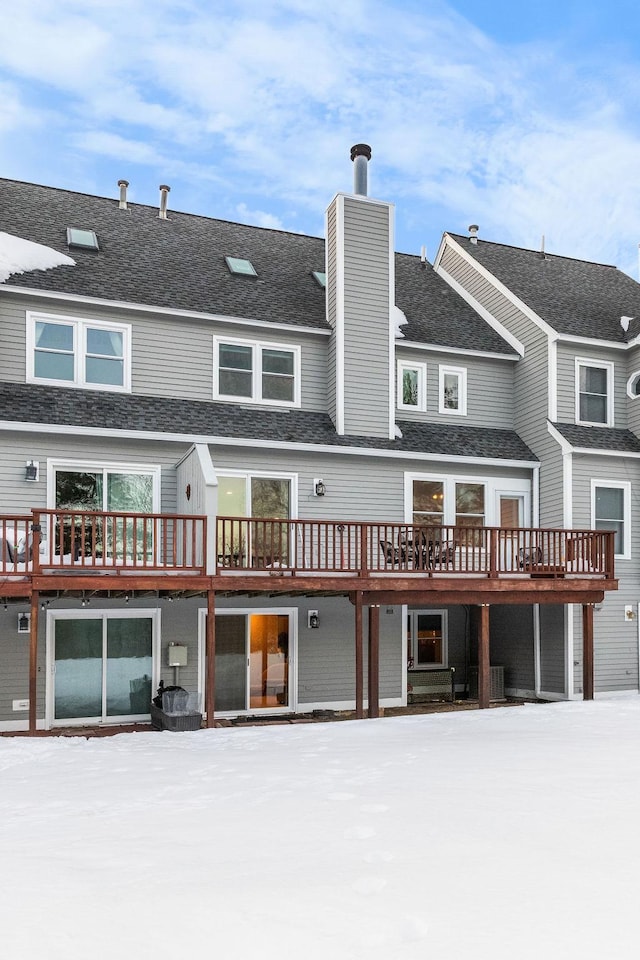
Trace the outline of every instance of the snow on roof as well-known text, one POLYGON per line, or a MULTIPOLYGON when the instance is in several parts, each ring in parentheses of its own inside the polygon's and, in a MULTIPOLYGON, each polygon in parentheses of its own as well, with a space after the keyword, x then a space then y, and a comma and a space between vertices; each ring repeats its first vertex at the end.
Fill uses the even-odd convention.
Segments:
POLYGON ((75 266, 75 262, 72 258, 49 247, 0 231, 0 284, 8 279, 11 275, 24 273, 33 270, 45 270, 64 265, 75 266))

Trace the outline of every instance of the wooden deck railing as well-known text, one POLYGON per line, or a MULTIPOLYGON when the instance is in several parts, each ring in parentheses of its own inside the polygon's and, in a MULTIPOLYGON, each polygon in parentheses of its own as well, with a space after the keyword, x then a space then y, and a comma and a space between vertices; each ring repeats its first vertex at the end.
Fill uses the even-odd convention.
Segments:
POLYGON ((614 579, 614 535, 612 531, 415 525, 404 523, 269 519, 222 517, 217 519, 215 564, 206 565, 207 518, 199 516, 37 509, 32 514, 0 517, 0 575, 24 577, 45 572, 134 571, 205 573, 214 567, 220 575, 235 572, 338 576, 419 575, 436 576, 469 575, 480 577, 523 576, 565 577, 570 575, 614 579))
POLYGON ((64 510, 33 510, 31 517, 0 517, 0 573, 20 575, 38 574, 46 570, 58 571, 121 570, 206 573, 206 517, 176 515, 64 510))
POLYGON ((432 527, 401 523, 365 523, 348 521, 286 520, 220 517, 217 522, 217 570, 287 571, 291 574, 321 573, 366 576, 382 574, 467 575, 494 577, 507 575, 561 577, 571 574, 614 579, 614 535, 611 531, 557 529, 442 526, 432 527))

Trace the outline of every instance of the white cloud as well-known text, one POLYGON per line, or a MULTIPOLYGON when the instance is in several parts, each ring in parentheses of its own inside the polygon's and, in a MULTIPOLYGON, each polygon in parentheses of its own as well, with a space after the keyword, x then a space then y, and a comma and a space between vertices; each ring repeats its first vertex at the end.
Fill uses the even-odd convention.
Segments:
MULTIPOLYGON (((350 144, 363 140, 372 144, 371 193, 397 202, 403 250, 427 241, 431 250, 441 229, 463 229, 473 220, 480 223, 482 237, 536 246, 544 232, 551 250, 624 263, 640 214, 635 185, 640 142, 635 106, 640 89, 640 69, 630 61, 600 64, 595 53, 572 65, 558 50, 538 43, 511 49, 497 44, 438 0, 416 3, 292 0, 222 2, 149 0, 23 0, 13 13, 13 28, 0 36, 0 65, 12 82, 0 112, 0 128, 17 131, 21 151, 39 149, 38 134, 26 135, 37 117, 49 111, 56 128, 56 144, 41 161, 44 182, 57 164, 80 179, 96 179, 96 164, 137 164, 140 176, 175 178, 178 195, 195 202, 194 211, 254 218, 253 222, 281 226, 294 208, 306 230, 316 233, 324 207, 335 191, 351 189, 350 144)), ((35 166, 25 154, 25 168, 35 166)))

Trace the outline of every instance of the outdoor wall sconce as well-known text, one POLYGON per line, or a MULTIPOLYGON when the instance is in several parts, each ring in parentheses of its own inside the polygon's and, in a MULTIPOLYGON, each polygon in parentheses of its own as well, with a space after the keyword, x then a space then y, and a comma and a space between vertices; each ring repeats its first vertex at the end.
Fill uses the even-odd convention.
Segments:
POLYGON ((313 482, 313 488, 314 496, 321 497, 325 495, 326 491, 326 487, 324 482, 322 479, 316 478, 313 482))
POLYGON ((319 628, 319 615, 317 610, 308 610, 308 628, 313 629, 319 628))
POLYGON ((25 481, 37 481, 39 478, 39 462, 31 460, 26 463, 25 474, 25 481))
POLYGON ((18 633, 30 633, 30 627, 31 617, 30 613, 23 613, 18 615, 17 626, 18 633))

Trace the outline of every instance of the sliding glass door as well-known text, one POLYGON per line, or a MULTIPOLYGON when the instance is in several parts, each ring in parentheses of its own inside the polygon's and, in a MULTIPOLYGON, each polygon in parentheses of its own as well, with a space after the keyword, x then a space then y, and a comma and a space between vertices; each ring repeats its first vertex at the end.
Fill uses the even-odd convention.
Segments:
POLYGON ((100 611, 73 616, 63 612, 50 613, 49 652, 51 682, 48 698, 48 719, 54 725, 63 722, 120 722, 149 715, 153 684, 154 615, 145 610, 138 616, 128 611, 126 615, 120 615, 120 611, 100 611))
MULTIPOLYGON (((215 698, 215 712, 242 712, 250 710, 269 710, 291 708, 292 620, 290 612, 234 613, 216 615, 215 698)), ((203 637, 206 620, 206 616, 203 620, 203 637)))

